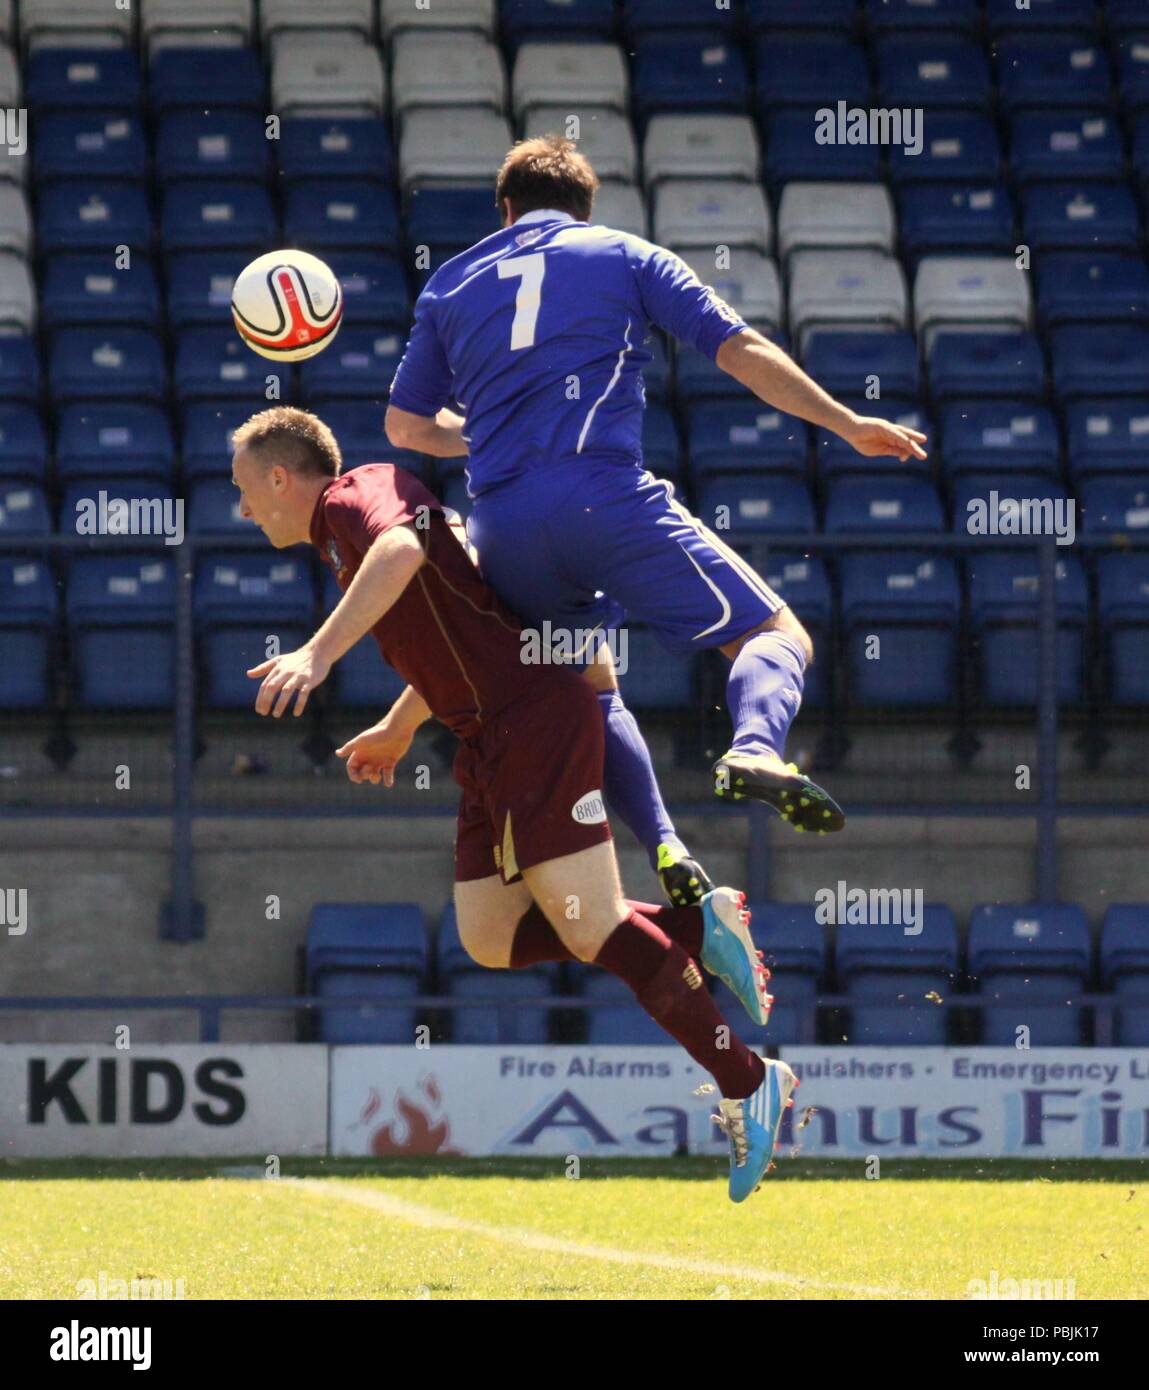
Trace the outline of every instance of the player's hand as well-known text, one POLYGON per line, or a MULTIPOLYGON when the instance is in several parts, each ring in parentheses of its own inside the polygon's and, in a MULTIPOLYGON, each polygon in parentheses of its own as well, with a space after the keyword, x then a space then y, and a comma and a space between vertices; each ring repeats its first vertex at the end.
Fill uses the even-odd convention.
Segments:
POLYGON ((377 785, 382 781, 388 788, 394 785, 396 767, 411 745, 414 731, 391 727, 385 720, 361 733, 336 750, 336 756, 346 759, 347 774, 352 782, 359 783, 367 781, 377 785))
POLYGON ((263 678, 255 703, 256 712, 262 715, 272 714, 277 718, 282 717, 295 697, 295 716, 303 714, 309 694, 325 680, 331 669, 331 662, 318 655, 314 650, 306 646, 295 651, 272 658, 246 671, 249 678, 263 678))
POLYGON ((843 437, 860 453, 866 456, 894 456, 904 462, 911 458, 926 459, 927 455, 922 446, 927 437, 924 433, 875 417, 855 417, 853 424, 843 432, 843 437))

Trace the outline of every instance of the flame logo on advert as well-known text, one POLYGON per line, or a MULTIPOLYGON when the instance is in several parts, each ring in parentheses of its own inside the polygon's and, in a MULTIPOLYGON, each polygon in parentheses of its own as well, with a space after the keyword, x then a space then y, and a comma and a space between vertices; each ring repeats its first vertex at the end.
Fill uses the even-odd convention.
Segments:
POLYGON ((369 1149, 375 1157, 394 1156, 459 1155, 463 1151, 449 1146, 450 1124, 448 1117, 441 1114, 442 1093, 434 1076, 428 1075, 419 1080, 418 1091, 424 1104, 410 1098, 401 1088, 396 1090, 390 1119, 377 1126, 372 1125, 384 1110, 383 1102, 377 1089, 373 1087, 362 1110, 359 1123, 372 1128, 369 1149))

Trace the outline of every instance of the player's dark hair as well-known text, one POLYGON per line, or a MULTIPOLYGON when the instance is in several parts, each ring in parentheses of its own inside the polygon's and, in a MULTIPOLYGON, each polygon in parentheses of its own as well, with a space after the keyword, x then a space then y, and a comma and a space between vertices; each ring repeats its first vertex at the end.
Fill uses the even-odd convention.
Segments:
POLYGON ((237 451, 242 448, 252 451, 265 468, 279 465, 299 474, 338 477, 342 466, 341 452, 332 430, 312 413, 289 406, 279 406, 257 413, 233 433, 233 449, 237 451))
POLYGON ((504 198, 509 199, 516 217, 535 210, 550 209, 566 212, 579 221, 589 221, 599 180, 586 157, 579 153, 573 141, 556 135, 548 135, 517 142, 504 159, 496 179, 496 203, 501 212, 504 198))

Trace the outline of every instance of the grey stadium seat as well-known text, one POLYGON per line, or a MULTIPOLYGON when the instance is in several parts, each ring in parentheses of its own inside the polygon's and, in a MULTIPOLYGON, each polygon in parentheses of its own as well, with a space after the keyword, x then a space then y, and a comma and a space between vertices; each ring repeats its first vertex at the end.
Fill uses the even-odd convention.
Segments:
POLYGON ((514 140, 506 117, 484 108, 451 107, 412 110, 405 119, 399 147, 400 179, 405 189, 416 183, 436 184, 493 183, 496 172, 514 140))
POLYGON ((935 256, 923 258, 918 267, 914 285, 914 325, 919 336, 924 335, 924 349, 928 352, 938 329, 960 327, 1025 331, 1032 325, 1032 297, 1027 273, 1019 268, 1012 257, 953 257, 935 256))
POLYGON ((0 328, 31 333, 36 327, 36 305, 35 290, 31 270, 23 257, 12 253, 0 252, 0 328))
POLYGON ((601 107, 557 106, 534 107, 521 127, 524 138, 553 134, 575 139, 579 149, 590 161, 600 179, 614 179, 632 183, 637 182, 638 174, 637 146, 629 119, 619 112, 601 107), (568 120, 572 116, 578 116, 577 133, 571 135, 568 120))
POLYGON ((8 40, 14 34, 14 0, 0 0, 0 39, 8 40))
POLYGON ((381 58, 376 47, 358 43, 293 43, 275 46, 272 64, 272 106, 280 115, 318 111, 334 113, 382 115, 386 106, 386 84, 381 58))
POLYGON ((644 201, 638 186, 612 182, 601 185, 596 195, 590 222, 646 238, 649 232, 644 201))
POLYGON ((753 182, 759 178, 760 151, 753 123, 749 117, 733 115, 663 115, 653 116, 648 125, 643 147, 644 180, 648 187, 665 178, 734 178, 753 182))
POLYGON ((513 108, 517 120, 528 119, 532 108, 545 105, 603 106, 623 112, 627 110, 629 86, 626 62, 621 48, 614 44, 582 43, 545 43, 527 42, 520 47, 513 69, 513 108))
POLYGON ((433 29, 466 30, 476 31, 488 37, 493 37, 496 29, 496 15, 495 0, 438 0, 421 7, 412 0, 379 0, 378 11, 380 32, 387 42, 397 33, 410 29, 424 30, 433 29))
POLYGON ((725 300, 752 326, 764 331, 781 327, 785 321, 781 283, 776 263, 760 252, 744 248, 733 248, 730 253, 730 269, 721 270, 716 268, 714 255, 696 251, 682 258, 704 284, 708 285, 725 300))
POLYGON ((783 258, 800 249, 868 248, 888 253, 894 252, 897 225, 893 200, 885 185, 876 183, 830 182, 791 182, 783 189, 778 216, 778 250, 783 258))
POLYGON ((772 228, 769 208, 761 184, 725 180, 683 180, 664 181, 657 187, 654 197, 654 240, 660 244, 676 249, 704 246, 749 246, 769 255, 772 245, 772 228))
POLYGON ((445 33, 420 33, 408 31, 399 35, 392 46, 393 59, 391 80, 393 109, 400 114, 413 107, 457 105, 488 106, 497 111, 504 111, 506 102, 506 78, 500 50, 496 45, 473 36, 461 43, 457 35, 445 33))
POLYGON ((790 260, 789 291, 791 337, 798 341, 800 355, 805 356, 807 336, 817 327, 863 328, 868 327, 905 327, 908 319, 908 291, 899 261, 874 250, 809 250, 795 252, 790 260))
POLYGON ((371 40, 375 33, 375 8, 373 0, 261 0, 260 9, 261 31, 265 38, 281 30, 349 30, 358 33, 366 40, 371 40))
MULTIPOLYGON (((26 257, 30 255, 32 238, 30 209, 22 186, 14 182, 0 182, 0 251, 13 252, 26 257)), ((8 158, 1 153, 0 158, 8 158)))
POLYGON ((199 0, 193 5, 186 0, 142 0, 141 30, 150 52, 169 45, 193 46, 205 43, 247 43, 252 36, 254 24, 254 0, 199 0))
POLYGON ((84 46, 125 45, 132 41, 134 30, 134 8, 121 9, 111 0, 23 0, 20 10, 20 34, 25 43, 36 47, 46 43, 80 47, 84 46))
POLYGON ((19 108, 21 104, 21 81, 19 64, 12 49, 0 45, 0 108, 19 108))

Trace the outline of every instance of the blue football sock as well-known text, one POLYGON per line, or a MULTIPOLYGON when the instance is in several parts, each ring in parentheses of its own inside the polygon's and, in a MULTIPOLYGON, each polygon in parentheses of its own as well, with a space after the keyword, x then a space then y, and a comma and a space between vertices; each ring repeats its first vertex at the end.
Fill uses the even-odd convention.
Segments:
POLYGON ((727 701, 736 733, 730 750, 753 755, 772 752, 784 760, 787 734, 800 706, 804 685, 805 653, 796 640, 781 632, 767 631, 757 635, 743 645, 730 670, 727 687, 727 701))
POLYGON ((661 796, 648 748, 635 719, 617 690, 597 692, 604 722, 605 744, 604 792, 612 808, 631 830, 647 852, 653 868, 657 868, 657 852, 660 842, 684 850, 661 796))

